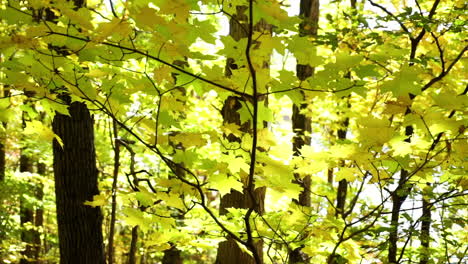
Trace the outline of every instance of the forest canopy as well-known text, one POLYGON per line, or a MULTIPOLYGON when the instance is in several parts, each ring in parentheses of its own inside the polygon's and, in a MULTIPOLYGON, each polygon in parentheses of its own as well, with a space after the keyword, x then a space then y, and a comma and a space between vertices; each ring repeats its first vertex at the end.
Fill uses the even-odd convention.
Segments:
POLYGON ((462 0, 288 0, 137 0, 133 1, 113 0, 0 0, 0 263, 131 263, 215 263, 219 264, 308 263, 344 264, 349 263, 464 263, 468 261, 467 193, 468 186, 467 95, 467 2, 462 0))

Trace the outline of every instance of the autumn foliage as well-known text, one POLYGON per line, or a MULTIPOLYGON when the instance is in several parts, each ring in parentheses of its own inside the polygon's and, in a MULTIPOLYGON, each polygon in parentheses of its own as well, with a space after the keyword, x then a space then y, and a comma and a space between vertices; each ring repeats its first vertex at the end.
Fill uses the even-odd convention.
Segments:
MULTIPOLYGON (((252 263, 300 263, 294 259, 299 256, 307 263, 464 263, 468 261, 466 215, 468 141, 466 127, 468 81, 466 60, 467 2, 458 0, 379 1, 322 1, 315 16, 304 11, 313 1, 194 0, 78 1, 23 1, 1 0, 0 5, 0 166, 0 263, 54 263, 60 258, 54 193, 53 156, 66 144, 51 125, 54 118, 70 116, 70 106, 81 105, 93 114, 99 193, 82 205, 101 210, 107 263, 132 263, 229 263, 227 253, 217 253, 219 242, 228 241, 252 263), (229 207, 220 199, 240 194, 245 203, 229 207), (20 161, 27 157, 32 161, 30 169, 19 169, 20 161)), ((70 157, 69 164, 79 164, 70 157)))

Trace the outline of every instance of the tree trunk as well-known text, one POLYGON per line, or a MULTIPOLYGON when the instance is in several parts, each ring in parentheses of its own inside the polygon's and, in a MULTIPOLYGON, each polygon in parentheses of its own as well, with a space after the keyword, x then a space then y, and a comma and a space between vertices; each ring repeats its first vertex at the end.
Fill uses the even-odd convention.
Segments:
POLYGON ((80 102, 72 102, 69 107, 70 116, 63 115, 57 113, 53 122, 53 131, 63 140, 63 148, 55 139, 53 143, 55 188, 56 196, 57 216, 61 264, 101 264, 105 263, 101 225, 102 225, 102 215, 99 207, 92 207, 84 205, 85 201, 93 200, 93 196, 98 194, 96 159, 94 145, 93 120, 85 104, 80 102))
MULTIPOLYGON (((240 263, 245 264, 262 264, 260 263, 255 263, 255 260, 248 254, 242 251, 234 240, 228 237, 227 240, 220 243, 218 249, 216 264, 236 264, 240 263)), ((227 208, 240 208, 247 209, 253 206, 253 202, 245 187, 243 193, 233 190, 221 198, 220 207, 220 214, 223 215, 227 213, 227 208)), ((222 111, 225 124, 226 123, 234 123, 241 126, 242 131, 247 131, 249 127, 249 123, 241 124, 240 120, 240 116, 237 110, 239 110, 241 106, 241 98, 231 96, 226 100, 222 111)), ((264 211, 264 201, 266 189, 263 187, 255 189, 254 194, 254 198, 258 205, 255 211, 261 215, 264 211)), ((263 241, 259 240, 255 245, 258 254, 263 260, 263 241)), ((231 135, 227 138, 231 141, 237 141, 241 140, 231 135)))
MULTIPOLYGON (((177 243, 171 243, 171 248, 164 250, 164 255, 162 260, 162 264, 182 264, 183 262, 181 254, 182 252, 177 247, 177 243)), ((179 162, 175 168, 175 174, 181 177, 185 174, 185 171, 182 169, 184 166, 183 162, 179 162)), ((189 66, 186 60, 176 60, 172 63, 182 68, 189 66)), ((183 146, 177 146, 172 140, 168 143, 174 148, 174 155, 176 149, 179 148, 183 151, 185 150, 183 146)), ((178 89, 181 93, 186 94, 186 89, 183 87, 178 87, 178 89)), ((177 75, 173 73, 173 77, 176 83, 177 81, 177 75)), ((178 218, 183 221, 184 215, 180 214, 178 218)), ((169 175, 169 178, 176 178, 172 175, 169 175)))
MULTIPOLYGON (((4 181, 5 180, 6 164, 6 147, 5 149, 6 141, 6 132, 0 131, 0 183, 4 181)), ((4 98, 9 96, 9 91, 5 84, 3 88, 3 93, 2 95, 4 98)), ((1 122, 0 126, 1 125, 3 125, 3 129, 2 127, 1 130, 6 130, 7 126, 6 122, 1 122)))
MULTIPOLYGON (((300 154, 299 150, 305 145, 311 145, 310 133, 312 132, 311 125, 311 119, 301 112, 302 110, 306 109, 308 104, 304 102, 299 105, 293 105, 292 122, 292 129, 295 134, 293 138, 293 156, 299 156, 300 154)), ((319 0, 300 0, 300 11, 299 15, 304 19, 299 28, 301 36, 317 36, 319 13, 319 0)), ((311 175, 306 175, 301 179, 299 175, 295 175, 296 181, 303 189, 299 196, 297 203, 302 206, 310 206, 311 204, 310 190, 311 186, 311 175)), ((300 247, 292 250, 289 254, 289 263, 308 263, 308 256, 302 252, 300 247)), ((314 74, 314 68, 309 65, 304 65, 298 64, 296 68, 296 75, 301 80, 305 80, 314 74)), ((305 99, 304 93, 302 93, 303 99, 305 99)))
MULTIPOLYGON (((409 195, 409 194, 413 186, 407 183, 409 175, 407 170, 402 169, 400 172, 400 178, 398 182, 398 185, 392 193, 392 203, 393 201, 391 216, 391 227, 389 235, 388 262, 391 264, 396 264, 397 262, 398 241, 399 223, 399 218, 402 204, 406 199, 409 195)), ((405 129, 405 134, 408 138, 404 141, 410 143, 410 137, 413 133, 413 127, 408 125, 405 129)))
MULTIPOLYGON (((5 155, 6 148, 5 150, 6 137, 5 133, 2 132, 0 135, 0 182, 3 182, 5 179, 5 170, 6 154, 5 155)), ((4 126, 5 128, 7 127, 5 126, 4 126)))
POLYGON ((172 245, 170 249, 164 250, 164 255, 162 260, 162 264, 182 264, 183 262, 181 255, 181 251, 174 245, 172 245))
POLYGON ((392 193, 392 203, 393 201, 391 216, 391 228, 389 236, 388 263, 393 264, 397 264, 398 237, 399 223, 399 218, 402 204, 405 201, 409 194, 411 187, 406 184, 408 173, 406 170, 401 170, 401 174, 398 186, 392 193))
MULTIPOLYGON (((252 201, 251 197, 245 185, 242 193, 234 190, 222 197, 220 204, 220 215, 227 214, 227 208, 242 208, 246 209, 251 208, 256 204, 254 211, 262 215, 264 211, 264 202, 266 189, 264 187, 260 188, 254 189, 253 194, 255 201, 252 201)), ((259 264, 263 263, 263 241, 259 240, 254 243, 255 250, 260 259, 261 263, 256 263, 255 259, 248 254, 242 251, 234 240, 228 237, 227 240, 220 243, 218 249, 216 261, 217 264, 259 264)), ((238 112, 244 99, 235 96, 231 96, 226 99, 222 111, 224 123, 233 123, 241 126, 241 131, 249 134, 250 126, 249 121, 241 125, 240 116, 238 112)), ((249 20, 245 12, 249 9, 245 6, 236 6, 237 13, 233 15, 230 21, 230 36, 237 41, 248 36, 249 32, 242 26, 249 20)), ((231 71, 237 69, 234 58, 228 58, 226 65, 226 76, 231 76, 231 71)), ((261 21, 255 27, 258 29, 265 29, 269 27, 265 22, 261 21)), ((232 135, 226 137, 233 142, 238 142, 241 140, 232 135)), ((268 66, 267 62, 264 66, 268 66)))
MULTIPOLYGON (((33 254, 37 264, 44 263, 40 260, 41 254, 42 245, 41 240, 41 233, 38 231, 44 226, 44 208, 42 204, 35 209, 35 213, 34 224, 37 230, 33 234, 34 251, 33 254)), ((35 189, 35 196, 38 201, 42 201, 44 197, 44 189, 43 191, 44 185, 39 182, 35 189)), ((37 162, 37 173, 43 177, 46 177, 46 164, 41 162, 37 162)))
MULTIPOLYGON (((34 258, 33 251, 34 253, 33 244, 33 231, 30 227, 34 224, 34 216, 33 207, 30 200, 29 202, 22 194, 20 197, 20 221, 22 229, 21 232, 21 241, 26 244, 25 249, 22 253, 22 257, 20 260, 20 264, 24 264, 35 263, 34 258)), ((30 157, 27 155, 25 149, 28 147, 22 147, 20 155, 20 172, 26 172, 33 173, 33 163, 30 157)), ((31 194, 32 190, 32 184, 28 183, 23 183, 27 190, 24 194, 31 194)), ((23 113, 22 121, 23 123, 23 129, 25 126, 25 118, 23 113)))
POLYGON ((136 253, 137 249, 138 233, 138 225, 137 225, 132 228, 131 238, 131 242, 129 254, 129 259, 128 264, 136 264, 136 253))
POLYGON ((118 128, 117 123, 114 119, 113 124, 113 139, 111 138, 114 142, 113 148, 114 152, 114 158, 113 179, 112 188, 111 190, 112 194, 111 213, 109 227, 110 225, 109 232, 108 243, 107 260, 107 264, 114 264, 114 238, 116 217, 117 197, 117 185, 120 163, 120 142, 118 138, 118 128))
POLYGON ((419 264, 428 264, 430 255, 429 251, 430 247, 430 228, 432 219, 431 216, 431 208, 432 206, 430 202, 430 198, 429 197, 425 197, 424 198, 425 194, 423 194, 422 205, 421 228, 420 239, 421 243, 420 256, 420 260, 419 264))
MULTIPOLYGON (((346 179, 341 179, 338 184, 337 195, 336 201, 337 199, 336 211, 335 216, 342 216, 343 218, 345 211, 345 206, 346 202, 347 192, 348 183, 346 179)), ((342 123, 343 127, 342 128, 337 130, 338 139, 342 140, 346 140, 346 135, 349 123, 349 119, 345 117, 345 119, 342 123)), ((344 166, 344 161, 341 161, 342 166, 344 166)), ((348 104, 348 108, 350 108, 351 107, 349 103, 348 104)), ((349 97, 348 100, 349 102, 349 97)))

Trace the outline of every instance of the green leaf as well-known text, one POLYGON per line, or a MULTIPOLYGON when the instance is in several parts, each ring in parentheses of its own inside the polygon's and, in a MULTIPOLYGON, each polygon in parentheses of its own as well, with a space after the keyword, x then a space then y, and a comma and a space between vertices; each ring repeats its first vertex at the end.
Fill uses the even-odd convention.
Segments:
POLYGON ((48 142, 52 142, 53 139, 57 140, 57 141, 63 148, 63 142, 60 137, 55 134, 50 128, 44 125, 39 121, 33 120, 34 121, 26 122, 26 126, 22 132, 26 135, 33 135, 38 139, 48 142))
POLYGON ((223 196, 231 192, 231 189, 238 191, 242 193, 243 191, 243 185, 236 177, 227 175, 222 173, 216 173, 212 175, 211 175, 209 179, 210 181, 210 186, 213 188, 218 190, 221 196, 223 196))
POLYGON ((92 201, 86 201, 82 204, 87 205, 93 207, 97 207, 106 205, 107 204, 107 200, 105 196, 102 194, 98 195, 94 195, 92 201))
POLYGON ((409 95, 407 94, 420 95, 422 86, 421 82, 418 76, 421 72, 419 68, 415 66, 412 67, 408 66, 403 66, 398 73, 394 75, 392 80, 387 81, 383 84, 382 84, 381 88, 383 92, 392 92, 395 97, 409 95))

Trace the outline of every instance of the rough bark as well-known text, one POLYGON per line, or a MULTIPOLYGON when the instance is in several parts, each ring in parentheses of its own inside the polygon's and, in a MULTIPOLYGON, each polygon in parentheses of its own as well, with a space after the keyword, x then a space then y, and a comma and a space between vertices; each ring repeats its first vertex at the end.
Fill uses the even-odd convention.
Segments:
POLYGON ((61 264, 101 264, 105 262, 102 233, 102 215, 99 207, 92 207, 82 204, 86 201, 93 200, 93 196, 99 193, 97 182, 98 171, 96 167, 96 158, 94 144, 93 120, 85 104, 80 102, 72 102, 69 107, 70 116, 63 115, 57 113, 53 122, 53 131, 63 140, 63 148, 55 139, 53 144, 54 162, 54 172, 59 242, 61 264))
MULTIPOLYGON (((53 163, 54 173, 60 257, 60 264, 104 264, 105 260, 102 231, 102 215, 100 207, 93 207, 82 204, 86 201, 93 200, 93 196, 99 193, 97 180, 98 176, 98 171, 96 167, 96 157, 94 143, 94 137, 93 120, 86 105, 80 102, 70 102, 69 95, 60 95, 69 106, 69 116, 56 113, 52 125, 54 133, 62 139, 63 147, 54 139, 53 146, 53 163)), ((42 15, 46 21, 55 21, 56 17, 54 13, 47 9, 42 15)), ((86 6, 86 0, 68 0, 74 4, 76 9, 86 6)), ((50 49, 61 49, 51 45, 50 49)))

